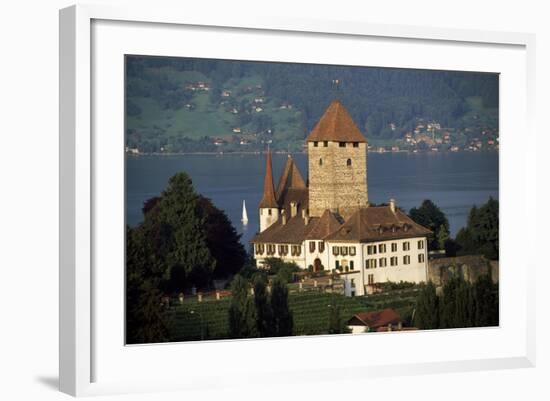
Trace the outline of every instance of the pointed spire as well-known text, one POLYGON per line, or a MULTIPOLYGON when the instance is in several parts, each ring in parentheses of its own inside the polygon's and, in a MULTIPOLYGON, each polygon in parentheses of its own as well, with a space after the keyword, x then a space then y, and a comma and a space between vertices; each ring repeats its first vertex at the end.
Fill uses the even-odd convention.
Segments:
POLYGON ((276 196, 279 201, 283 198, 286 192, 290 188, 301 189, 305 189, 306 185, 291 155, 289 154, 282 174, 277 185, 276 196))
POLYGON ((278 208, 278 205, 276 201, 273 182, 272 163, 271 153, 268 149, 266 160, 266 171, 264 181, 264 190, 262 199, 259 206, 261 208, 278 208))

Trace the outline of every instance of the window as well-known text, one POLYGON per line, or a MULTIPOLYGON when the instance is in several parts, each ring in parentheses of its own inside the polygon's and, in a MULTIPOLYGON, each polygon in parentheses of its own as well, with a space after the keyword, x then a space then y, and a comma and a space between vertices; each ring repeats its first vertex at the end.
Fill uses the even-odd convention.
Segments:
POLYGON ((325 248, 324 242, 323 241, 319 241, 318 244, 318 249, 320 253, 323 253, 325 248))
POLYGON ((343 256, 347 256, 348 252, 348 247, 341 247, 340 250, 341 255, 343 256))
POLYGON ((283 256, 288 254, 288 245, 279 245, 278 248, 278 253, 283 256))
POLYGON ((349 246, 349 253, 351 256, 355 256, 356 254, 356 248, 355 246, 351 246, 350 248, 349 246))
POLYGON ((315 251, 315 243, 314 241, 310 241, 309 243, 309 247, 310 253, 316 252, 315 251))
POLYGON ((403 264, 407 265, 410 264, 410 255, 405 255, 403 258, 403 264))
POLYGON ((318 142, 316 141, 314 141, 314 147, 318 147, 318 142))
POLYGON ((425 260, 425 255, 423 254, 418 254, 418 261, 419 263, 423 263, 425 260))
POLYGON ((346 143, 344 142, 339 142, 339 147, 346 147, 346 143))
POLYGON ((272 214, 272 210, 270 209, 268 209, 268 215, 271 216, 272 214))
POLYGON ((373 274, 369 274, 368 277, 368 284, 370 285, 374 284, 374 276, 373 274))
POLYGON ((349 266, 350 270, 354 270, 354 262, 353 260, 349 262, 349 266))
POLYGON ((267 244, 267 254, 270 255, 274 255, 275 253, 275 245, 273 244, 267 244))
POLYGON ((352 165, 352 163, 351 159, 347 159, 346 165, 348 166, 348 167, 352 165))
POLYGON ((332 248, 333 254, 334 256, 338 256, 339 254, 339 247, 337 246, 333 246, 332 248))
POLYGON ((418 249, 424 249, 424 240, 418 240, 418 249))
POLYGON ((377 252, 377 246, 375 245, 371 245, 367 246, 367 254, 369 255, 378 253, 377 252))
POLYGON ((397 252, 397 243, 392 243, 391 246, 391 251, 393 252, 397 252))
POLYGON ((406 241, 408 242, 403 242, 403 251, 409 251, 410 249, 410 242, 406 241))
POLYGON ((323 143, 324 147, 328 147, 328 141, 324 141, 323 143))
POLYGON ((379 261, 379 266, 382 267, 386 267, 387 265, 387 258, 383 257, 385 258, 380 258, 379 261))
POLYGON ((376 268, 377 266, 377 259, 373 259, 375 258, 371 259, 367 259, 366 262, 366 268, 369 269, 376 268))
POLYGON ((336 270, 340 270, 340 264, 338 260, 335 261, 335 266, 336 270))
POLYGON ((379 244, 379 253, 385 253, 386 251, 386 244, 379 244))
POLYGON ((358 148, 359 147, 359 143, 357 142, 353 142, 353 146, 354 148, 358 148))
POLYGON ((351 287, 355 287, 355 279, 351 279, 350 282, 351 287))
POLYGON ((301 254, 301 246, 297 245, 293 245, 291 249, 291 255, 294 256, 300 256, 301 254))
POLYGON ((390 265, 393 266, 397 266, 398 264, 398 258, 396 257, 391 257, 390 260, 390 265))
POLYGON ((320 158, 319 161, 319 165, 322 166, 323 164, 322 158, 320 158))

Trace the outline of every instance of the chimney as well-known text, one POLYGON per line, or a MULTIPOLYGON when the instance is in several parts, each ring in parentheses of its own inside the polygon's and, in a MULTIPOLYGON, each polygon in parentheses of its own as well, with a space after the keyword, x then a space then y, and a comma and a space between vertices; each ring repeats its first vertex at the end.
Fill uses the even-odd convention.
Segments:
POLYGON ((281 212, 282 225, 285 225, 286 223, 286 214, 284 208, 281 212))
POLYGON ((396 208, 395 203, 395 199, 391 198, 389 202, 389 205, 392 212, 395 213, 396 208))
POLYGON ((304 207, 302 210, 302 218, 304 219, 305 225, 308 225, 309 221, 309 215, 306 209, 304 207))
POLYGON ((294 201, 290 202, 291 218, 296 216, 297 214, 297 203, 294 201))

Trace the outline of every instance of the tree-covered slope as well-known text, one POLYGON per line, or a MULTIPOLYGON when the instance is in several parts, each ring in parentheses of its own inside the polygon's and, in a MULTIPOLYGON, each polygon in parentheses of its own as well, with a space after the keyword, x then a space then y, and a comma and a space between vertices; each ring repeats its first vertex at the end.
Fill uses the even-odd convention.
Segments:
POLYGON ((230 61, 180 58, 128 56, 126 66, 126 145, 144 152, 161 152, 236 150, 255 150, 263 148, 268 141, 276 149, 299 150, 303 141, 332 99, 338 97, 343 101, 361 130, 366 133, 370 143, 390 144, 403 139, 407 133, 413 132, 423 122, 435 122, 440 129, 447 128, 453 138, 464 143, 484 132, 498 132, 498 75, 494 74, 360 67, 230 61))

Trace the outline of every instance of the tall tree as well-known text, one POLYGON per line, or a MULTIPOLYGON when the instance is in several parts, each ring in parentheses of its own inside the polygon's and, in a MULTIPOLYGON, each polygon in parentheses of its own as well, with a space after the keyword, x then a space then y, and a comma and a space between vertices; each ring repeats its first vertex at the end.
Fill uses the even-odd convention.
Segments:
POLYGON ((144 242, 147 242, 155 256, 155 261, 163 266, 164 274, 163 288, 168 291, 179 291, 186 287, 195 286, 206 286, 211 279, 216 262, 207 246, 206 235, 204 228, 205 218, 200 208, 199 197, 194 191, 191 179, 187 174, 182 172, 175 175, 169 180, 168 187, 164 190, 159 198, 147 203, 144 207, 144 221, 140 227, 144 234, 144 242))
POLYGON ((250 288, 247 281, 241 275, 236 275, 233 279, 231 288, 232 292, 232 297, 230 306, 228 311, 230 335, 233 338, 251 338, 258 337, 256 308, 255 307, 253 298, 249 296, 249 290, 250 288))
POLYGON ((236 273, 241 270, 246 260, 246 252, 240 241, 241 236, 232 225, 225 212, 215 207, 211 200, 199 195, 198 201, 200 210, 204 217, 204 223, 203 228, 206 234, 206 243, 216 263, 213 273, 214 278, 224 278, 236 273))
POLYGON ((467 254, 483 254, 487 259, 498 260, 499 256, 499 202, 490 197, 488 201, 480 207, 473 206, 470 211, 468 219, 467 226, 459 231, 456 238, 458 246, 458 254, 462 255, 467 254))
POLYGON ((273 329, 273 315, 267 291, 267 281, 265 275, 261 274, 256 274, 253 279, 254 285, 254 301, 256 312, 256 320, 258 335, 261 337, 268 337, 272 335, 273 329))
POLYGON ((438 238, 442 229, 441 236, 445 235, 449 236, 449 223, 444 213, 430 200, 424 200, 419 208, 413 208, 409 211, 409 215, 413 221, 421 225, 430 229, 434 234, 428 245, 429 249, 432 250, 444 249, 444 243, 441 247, 438 238))
POLYGON ((286 284, 278 278, 273 279, 271 302, 271 307, 273 315, 273 336, 288 336, 292 335, 293 327, 293 315, 289 307, 288 300, 288 289, 286 284))
POLYGON ((161 292, 159 288, 163 274, 163 267, 155 262, 152 251, 143 240, 143 231, 139 228, 131 229, 127 227, 126 235, 127 241, 126 254, 126 341, 131 344, 168 341, 171 321, 165 307, 161 303, 161 292))
POLYGON ((338 334, 349 333, 350 331, 341 315, 341 310, 340 305, 336 303, 334 297, 329 307, 330 308, 329 321, 328 334, 338 334))
POLYGON ((421 329, 435 329, 439 328, 439 300, 436 294, 436 288, 432 281, 430 281, 421 290, 416 302, 416 307, 414 320, 414 324, 421 329))

